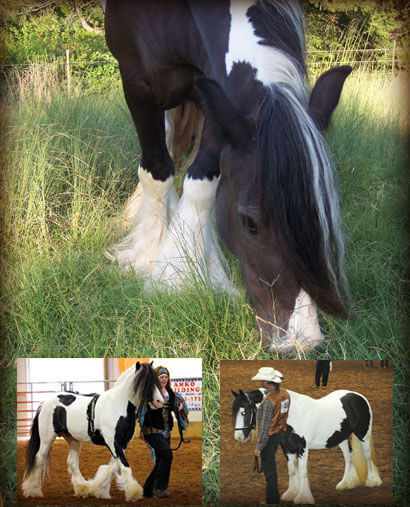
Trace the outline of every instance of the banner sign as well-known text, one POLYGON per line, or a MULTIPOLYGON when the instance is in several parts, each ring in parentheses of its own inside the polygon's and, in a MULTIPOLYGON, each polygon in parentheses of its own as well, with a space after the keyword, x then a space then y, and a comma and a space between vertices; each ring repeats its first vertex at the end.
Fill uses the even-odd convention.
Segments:
POLYGON ((171 379, 171 386, 174 391, 182 395, 186 402, 190 411, 202 410, 202 378, 188 378, 186 379, 182 378, 180 379, 171 379))

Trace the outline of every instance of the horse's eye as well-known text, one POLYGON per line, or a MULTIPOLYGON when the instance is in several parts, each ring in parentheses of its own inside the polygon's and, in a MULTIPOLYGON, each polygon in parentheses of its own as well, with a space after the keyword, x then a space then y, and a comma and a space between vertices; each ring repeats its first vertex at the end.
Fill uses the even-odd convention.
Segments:
POLYGON ((241 415, 244 416, 247 414, 245 410, 243 411, 241 411, 241 415))
POLYGON ((242 212, 239 212, 239 215, 242 225, 247 228, 249 232, 253 234, 257 234, 258 232, 258 228, 253 218, 250 216, 242 212))

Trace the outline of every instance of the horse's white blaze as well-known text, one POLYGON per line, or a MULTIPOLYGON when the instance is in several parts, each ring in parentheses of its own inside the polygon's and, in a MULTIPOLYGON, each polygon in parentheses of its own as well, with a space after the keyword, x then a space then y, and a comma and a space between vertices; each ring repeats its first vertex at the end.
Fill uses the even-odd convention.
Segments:
POLYGON ((216 288, 229 289, 230 283, 223 267, 222 254, 217 243, 212 224, 211 212, 215 201, 215 196, 219 178, 199 180, 186 177, 184 183, 182 196, 179 202, 151 273, 151 279, 168 288, 179 288, 190 283, 196 278, 207 280, 216 288))
POLYGON ((148 171, 141 167, 138 171, 139 177, 143 190, 141 201, 134 220, 134 224, 131 230, 121 242, 113 245, 107 255, 112 260, 116 260, 122 268, 133 268, 137 274, 144 276, 149 275, 153 264, 157 257, 169 221, 169 217, 176 205, 178 199, 175 192, 173 176, 168 177, 165 181, 155 180, 148 171))
MULTIPOLYGON (((239 410, 235 420, 235 428, 243 428, 245 424, 245 419, 240 410, 239 410)), ((242 443, 248 442, 249 438, 248 436, 246 439, 242 430, 235 430, 234 434, 234 438, 238 441, 242 443)))
POLYGON ((323 338, 320 328, 318 319, 317 308, 316 306, 308 294, 302 289, 301 289, 295 301, 295 307, 289 321, 287 332, 305 347, 312 347, 320 343, 323 338), (307 340, 310 343, 306 343, 307 340))
POLYGON ((237 1, 231 1, 230 9, 231 19, 231 27, 229 35, 228 51, 225 56, 225 65, 228 76, 232 70, 235 63, 245 62, 250 64, 257 71, 256 78, 266 86, 276 83, 284 83, 296 90, 299 95, 304 93, 305 87, 301 74, 288 56, 278 49, 265 45, 260 44, 262 39, 255 34, 253 25, 247 15, 248 9, 256 2, 247 0, 241 0, 237 1))

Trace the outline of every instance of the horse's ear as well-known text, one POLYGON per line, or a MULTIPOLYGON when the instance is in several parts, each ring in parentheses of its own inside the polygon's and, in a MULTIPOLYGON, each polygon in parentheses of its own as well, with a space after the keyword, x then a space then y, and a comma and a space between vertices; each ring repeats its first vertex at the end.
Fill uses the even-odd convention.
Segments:
POLYGON ((140 369, 141 365, 139 361, 138 361, 135 366, 135 370, 138 371, 140 369))
POLYGON ((352 70, 350 66, 345 65, 330 69, 319 77, 311 93, 309 104, 309 113, 314 120, 321 131, 325 130, 329 125, 331 116, 338 103, 345 80, 352 70))
POLYGON ((231 391, 231 392, 235 398, 239 396, 239 394, 232 390, 231 391))
POLYGON ((251 138, 252 132, 251 125, 247 118, 238 112, 225 94, 221 87, 216 81, 203 77, 196 77, 195 83, 202 99, 203 104, 210 119, 213 124, 221 133, 225 141, 227 140, 234 148, 246 150, 248 148, 251 138))

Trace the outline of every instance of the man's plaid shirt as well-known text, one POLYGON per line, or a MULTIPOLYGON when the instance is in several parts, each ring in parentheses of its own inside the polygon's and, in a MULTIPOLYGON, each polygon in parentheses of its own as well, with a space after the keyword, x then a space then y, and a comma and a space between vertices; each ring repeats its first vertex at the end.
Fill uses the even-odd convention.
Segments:
MULTIPOLYGON (((270 400, 265 399, 258 409, 257 414, 257 419, 258 437, 256 445, 256 449, 260 451, 267 445, 269 437, 269 431, 272 420, 274 413, 274 406, 270 400)), ((265 391, 265 395, 274 390, 275 389, 270 389, 265 391)))

